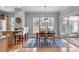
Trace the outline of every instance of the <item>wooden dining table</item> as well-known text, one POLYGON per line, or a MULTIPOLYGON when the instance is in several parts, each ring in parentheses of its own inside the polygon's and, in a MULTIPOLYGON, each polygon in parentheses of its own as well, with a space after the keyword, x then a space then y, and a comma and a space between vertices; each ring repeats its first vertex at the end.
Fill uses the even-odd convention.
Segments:
POLYGON ((41 33, 36 33, 36 40, 39 41, 39 46, 40 44, 40 39, 42 39, 43 37, 44 43, 45 43, 47 39, 51 39, 52 40, 53 38, 55 44, 55 33, 45 33, 39 32, 41 33))

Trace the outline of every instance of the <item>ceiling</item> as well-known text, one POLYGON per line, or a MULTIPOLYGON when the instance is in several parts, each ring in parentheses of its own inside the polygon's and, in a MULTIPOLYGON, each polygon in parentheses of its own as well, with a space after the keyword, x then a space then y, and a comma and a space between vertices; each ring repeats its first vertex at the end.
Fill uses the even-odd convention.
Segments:
MULTIPOLYGON (((45 11, 45 7, 43 6, 2 6, 1 5, 0 10, 7 12, 15 12, 15 8, 19 8, 24 10, 26 12, 44 12, 45 11)), ((68 6, 47 6, 46 8, 46 12, 61 12, 63 10, 68 8, 68 6)))

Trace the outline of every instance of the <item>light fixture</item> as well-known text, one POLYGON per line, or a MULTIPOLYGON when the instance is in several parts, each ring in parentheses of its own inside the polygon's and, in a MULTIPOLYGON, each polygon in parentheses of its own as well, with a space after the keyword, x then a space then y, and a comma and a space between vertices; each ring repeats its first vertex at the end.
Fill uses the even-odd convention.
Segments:
POLYGON ((43 19, 46 20, 47 20, 46 13, 46 7, 48 6, 44 6, 44 14, 43 19))
POLYGON ((67 16, 66 18, 65 16, 64 20, 68 20, 67 16))

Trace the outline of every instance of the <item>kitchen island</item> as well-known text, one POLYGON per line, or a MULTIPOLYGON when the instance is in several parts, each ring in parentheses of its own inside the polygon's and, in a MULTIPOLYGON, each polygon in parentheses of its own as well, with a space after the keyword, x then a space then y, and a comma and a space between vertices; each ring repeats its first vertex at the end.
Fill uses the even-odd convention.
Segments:
POLYGON ((6 36, 0 36, 0 52, 7 52, 8 50, 7 48, 8 44, 7 46, 7 41, 6 36))
POLYGON ((15 46, 15 36, 14 31, 8 31, 10 30, 6 31, 2 31, 2 35, 6 36, 7 42, 8 47, 7 45, 8 48, 8 52, 9 51, 15 46))

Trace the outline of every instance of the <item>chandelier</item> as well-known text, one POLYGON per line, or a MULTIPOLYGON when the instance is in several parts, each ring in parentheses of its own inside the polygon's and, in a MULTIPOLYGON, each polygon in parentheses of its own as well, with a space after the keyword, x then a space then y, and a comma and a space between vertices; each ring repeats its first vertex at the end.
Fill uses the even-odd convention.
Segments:
POLYGON ((47 20, 46 13, 46 7, 48 6, 44 6, 43 18, 45 20, 47 20))

